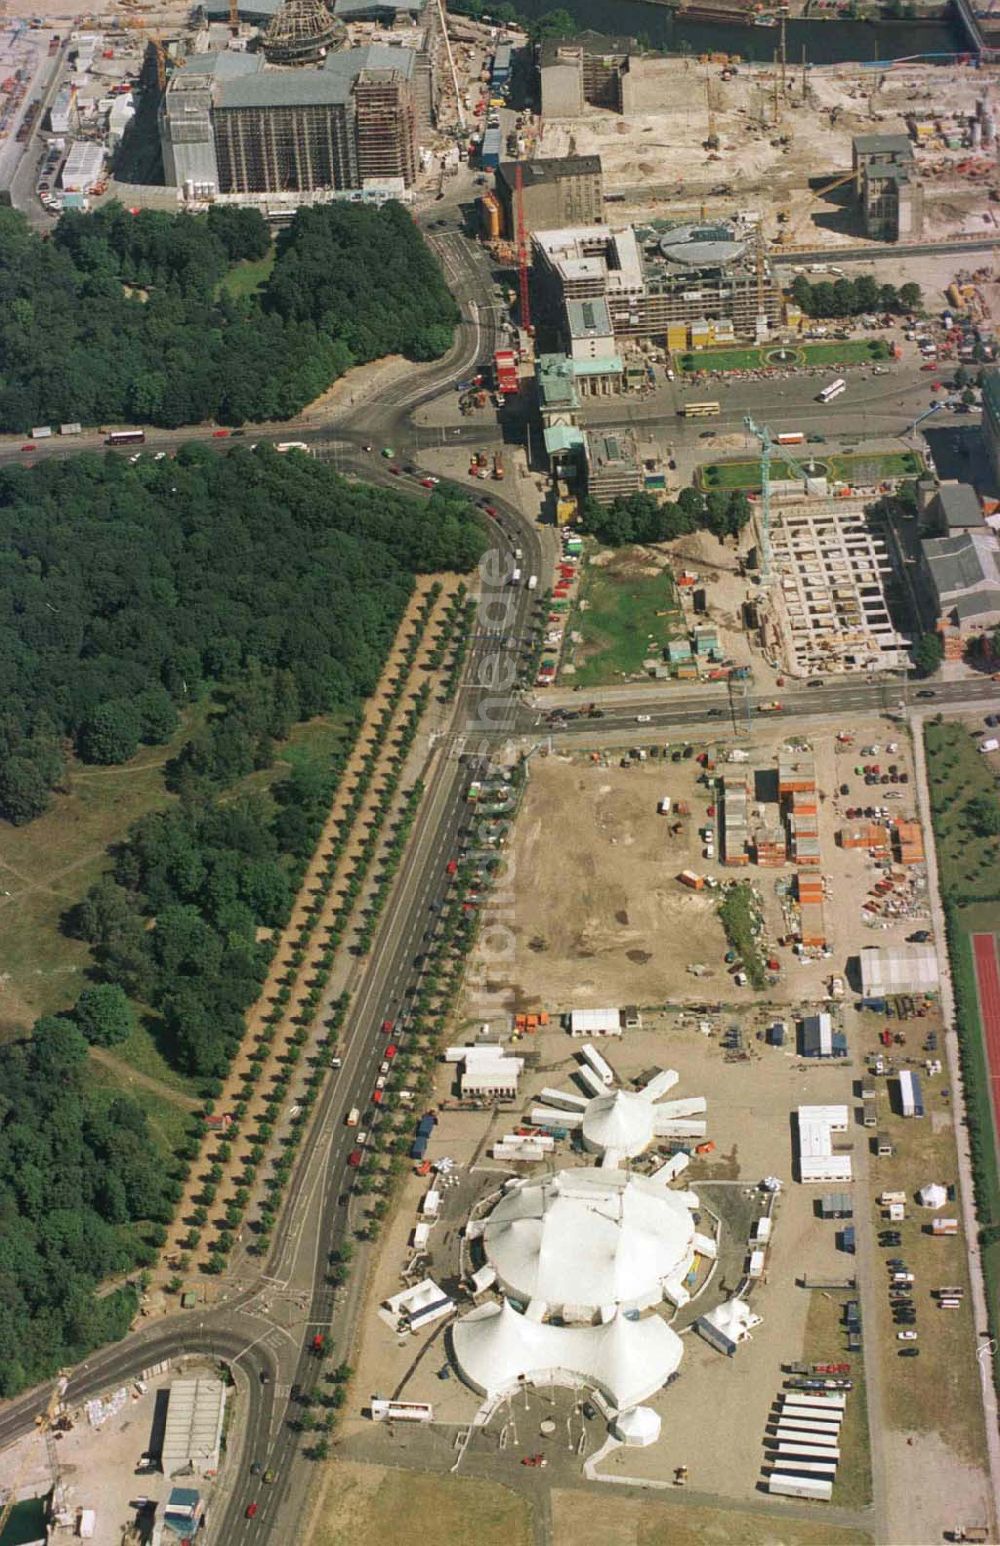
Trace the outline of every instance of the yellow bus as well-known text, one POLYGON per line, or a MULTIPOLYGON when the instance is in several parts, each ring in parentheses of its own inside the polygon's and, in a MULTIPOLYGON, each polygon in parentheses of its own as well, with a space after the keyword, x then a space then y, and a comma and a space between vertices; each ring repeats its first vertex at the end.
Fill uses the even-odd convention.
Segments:
POLYGON ((679 411, 684 418, 700 418, 720 415, 720 404, 716 401, 703 401, 701 402, 689 402, 682 405, 679 411))

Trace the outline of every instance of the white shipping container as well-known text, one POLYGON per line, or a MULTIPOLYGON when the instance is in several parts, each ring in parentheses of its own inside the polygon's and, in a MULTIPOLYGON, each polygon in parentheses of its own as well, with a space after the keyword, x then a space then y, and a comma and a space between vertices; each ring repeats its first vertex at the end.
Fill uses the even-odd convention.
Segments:
MULTIPOLYGON (((842 1410, 846 1407, 846 1393, 837 1391, 809 1394, 794 1392, 794 1404, 806 1407, 828 1408, 832 1407, 842 1410)), ((786 1405, 788 1400, 786 1396, 786 1405)))
POLYGON ((580 1050, 579 1057, 585 1061, 601 1080, 604 1086, 609 1087, 613 1085, 615 1081, 614 1071, 608 1062, 592 1044, 586 1044, 580 1050))
POLYGON ((797 1457, 801 1459, 824 1460, 828 1463, 838 1463, 840 1458, 839 1448, 830 1449, 809 1444, 780 1443, 775 1447, 780 1462, 784 1457, 797 1457))
POLYGON ((832 1481, 809 1477, 802 1477, 780 1472, 773 1472, 768 1479, 768 1489, 771 1494, 828 1501, 832 1496, 832 1481))

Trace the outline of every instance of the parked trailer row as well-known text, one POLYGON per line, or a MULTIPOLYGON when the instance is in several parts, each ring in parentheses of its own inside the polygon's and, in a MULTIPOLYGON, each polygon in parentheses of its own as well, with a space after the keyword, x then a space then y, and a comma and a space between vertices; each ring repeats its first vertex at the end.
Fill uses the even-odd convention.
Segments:
POLYGON ((832 1496, 832 1481, 813 1477, 803 1477, 781 1472, 773 1472, 768 1479, 768 1489, 771 1494, 784 1496, 829 1501, 832 1496))
POLYGON ((779 1410, 785 1416, 794 1414, 809 1419, 816 1419, 820 1421, 838 1423, 843 1421, 844 1413, 838 1408, 830 1406, 825 1408, 808 1405, 797 1399, 785 1400, 779 1410))
POLYGON ((787 1457, 797 1457, 801 1459, 821 1460, 827 1462, 839 1463, 840 1457, 839 1448, 826 1448, 817 1445, 782 1442, 775 1446, 779 1462, 787 1457))
POLYGON ((839 1445, 840 1437, 839 1432, 824 1432, 798 1425, 779 1425, 774 1435, 768 1437, 767 1442, 782 1441, 805 1442, 828 1448, 835 1448, 839 1445))
POLYGON ((579 1055, 597 1075, 606 1087, 612 1086, 615 1081, 614 1071, 604 1057, 590 1043, 585 1043, 580 1049, 579 1055))
POLYGON ((819 1395, 795 1395, 795 1404, 802 1406, 820 1408, 832 1408, 842 1410, 846 1409, 846 1393, 838 1391, 834 1391, 819 1395))
POLYGON ((815 1427, 818 1431, 840 1432, 840 1424, 833 1420, 824 1419, 809 1411, 786 1410, 772 1418, 772 1422, 779 1425, 786 1423, 793 1423, 799 1426, 808 1427, 815 1427))

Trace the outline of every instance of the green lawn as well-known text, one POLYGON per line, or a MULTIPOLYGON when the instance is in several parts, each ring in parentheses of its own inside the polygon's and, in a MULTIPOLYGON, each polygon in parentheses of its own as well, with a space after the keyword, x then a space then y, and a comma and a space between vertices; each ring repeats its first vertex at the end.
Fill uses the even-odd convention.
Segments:
POLYGON ((664 646, 673 637, 684 632, 683 619, 670 570, 653 566, 645 550, 626 548, 615 553, 606 564, 587 563, 584 567, 580 598, 570 618, 566 634, 580 634, 580 643, 568 643, 566 657, 576 668, 565 680, 585 686, 612 684, 628 676, 642 675, 642 662, 649 658, 662 659, 664 646))
MULTIPOLYGON (((889 358, 889 348, 882 340, 862 339, 802 343, 794 345, 795 366, 813 366, 875 362, 889 358)), ((676 357, 680 369, 686 373, 711 370, 724 372, 765 368, 770 364, 775 368, 788 368, 780 362, 768 358, 777 346, 771 345, 762 347, 724 348, 689 351, 676 357)))
POLYGON ((968 801, 982 795, 995 804, 997 793, 990 765, 963 724, 929 721, 924 730, 927 768, 941 886, 948 918, 949 944, 974 1172, 977 1216, 981 1230, 988 1231, 982 1239, 982 1257, 992 1334, 1000 1327, 1000 1177, 988 1068, 978 1007, 970 937, 973 932, 1000 932, 1000 839, 978 833, 968 814, 968 801))
MULTIPOLYGON (((920 457, 910 452, 872 454, 856 453, 841 453, 825 454, 822 446, 805 446, 796 448, 793 454, 799 466, 807 468, 812 456, 823 463, 831 480, 852 484, 866 485, 889 479, 919 476, 924 468, 920 457)), ((759 460, 738 460, 706 465, 699 469, 697 480, 702 488, 727 490, 734 489, 759 490, 761 485, 759 460)), ((776 448, 772 461, 772 482, 795 476, 791 469, 783 464, 776 448)))
POLYGON ((90 1069, 90 1083, 108 1102, 123 1095, 133 1099, 144 1111, 155 1143, 165 1157, 173 1157, 189 1135, 194 1125, 192 1114, 188 1107, 141 1086, 130 1084, 127 1077, 118 1078, 112 1069, 93 1063, 90 1069))
POLYGON ((260 290, 269 278, 275 263, 275 250, 272 246, 271 250, 264 258, 253 260, 245 260, 234 265, 222 279, 217 287, 218 293, 225 293, 234 299, 253 294, 260 290))

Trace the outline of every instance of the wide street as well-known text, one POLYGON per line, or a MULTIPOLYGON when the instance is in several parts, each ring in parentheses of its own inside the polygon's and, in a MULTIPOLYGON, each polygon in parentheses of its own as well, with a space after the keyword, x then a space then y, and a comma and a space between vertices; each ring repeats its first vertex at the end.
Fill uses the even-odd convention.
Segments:
MULTIPOLYGON (((405 1036, 406 1006, 420 974, 415 959, 428 920, 447 888, 446 864, 464 842, 473 817, 463 792, 471 770, 463 761, 511 738, 529 745, 547 735, 597 738, 674 727, 707 732, 719 720, 738 733, 753 724, 762 695, 725 689, 616 689, 586 694, 603 716, 547 725, 548 704, 506 685, 506 635, 523 633, 534 598, 505 584, 514 545, 523 548, 523 568, 547 583, 546 556, 554 543, 491 484, 491 551, 499 557, 495 573, 483 572, 480 628, 448 727, 430 750, 424 775, 427 791, 373 950, 360 968, 343 1034, 342 1067, 330 1077, 291 1183, 270 1256, 258 1274, 244 1266, 212 1305, 145 1325, 122 1343, 96 1353, 73 1373, 65 1399, 71 1403, 113 1387, 161 1360, 199 1353, 229 1361, 238 1380, 238 1410, 207 1536, 211 1542, 285 1543, 299 1539, 313 1465, 303 1452, 312 1442, 292 1427, 300 1410, 293 1389, 308 1396, 317 1385, 321 1363, 306 1350, 314 1330, 326 1330, 336 1359, 349 1358, 364 1273, 364 1246, 347 1287, 335 1288, 329 1280, 329 1255, 349 1232, 346 1159, 354 1137, 342 1120, 351 1105, 366 1107, 384 1044, 379 1029, 384 1018, 397 1021, 397 1038, 405 1036), (276 1471, 275 1485, 262 1488, 249 1474, 253 1460, 276 1471), (250 1501, 259 1504, 254 1519, 242 1518, 250 1501)), ((435 400, 455 401, 454 384, 491 358, 501 326, 488 260, 454 225, 441 229, 440 207, 430 234, 463 311, 463 322, 450 355, 433 366, 416 368, 370 401, 332 411, 321 419, 247 429, 246 441, 300 439, 348 474, 422 495, 415 474, 393 475, 378 450, 391 445, 398 461, 419 467, 421 447, 448 442, 491 444, 505 432, 494 424, 445 423, 433 431, 413 418, 435 400)), ((928 378, 902 369, 897 376, 854 381, 845 396, 825 409, 815 403, 816 377, 740 382, 718 390, 724 409, 712 432, 737 428, 746 410, 778 427, 810 427, 829 436, 899 433, 929 400, 928 378)), ((782 715, 839 724, 873 708, 897 713, 903 698, 916 708, 998 699, 997 684, 982 680, 907 686, 893 680, 789 689, 781 694, 782 715)), ((699 429, 677 418, 674 388, 645 401, 596 405, 591 412, 617 415, 617 422, 670 422, 672 435, 696 453, 699 429)), ((48 1386, 11 1401, 0 1412, 0 1445, 27 1431, 48 1400, 48 1386)), ((203 428, 148 432, 144 457, 196 439, 225 450, 231 442, 203 428)), ((100 435, 41 441, 32 461, 99 447, 100 435)), ((28 461, 17 439, 0 446, 0 462, 28 461)))

